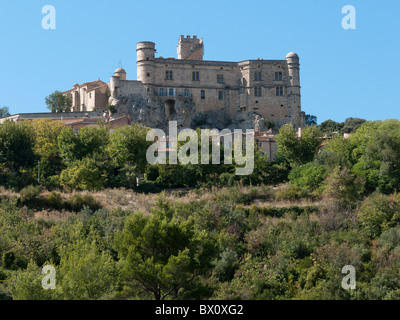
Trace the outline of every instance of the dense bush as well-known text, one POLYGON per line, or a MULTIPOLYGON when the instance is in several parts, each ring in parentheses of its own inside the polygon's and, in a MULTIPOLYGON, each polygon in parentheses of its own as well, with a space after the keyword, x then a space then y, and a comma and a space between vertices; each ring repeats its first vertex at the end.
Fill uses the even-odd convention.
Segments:
POLYGON ((363 202, 358 212, 359 221, 363 228, 371 238, 376 238, 380 236, 382 232, 386 231, 400 223, 400 204, 397 199, 392 196, 388 196, 381 194, 377 192, 373 194, 367 199, 363 202))
POLYGON ((306 188, 295 185, 290 185, 290 184, 285 187, 277 192, 276 195, 276 200, 278 201, 285 200, 294 201, 309 197, 310 195, 309 190, 306 188))
POLYGON ((95 211, 101 208, 101 206, 99 202, 95 200, 93 196, 91 195, 85 195, 75 194, 69 198, 66 202, 67 207, 68 207, 72 210, 77 212, 81 211, 84 207, 88 207, 90 210, 95 211))
POLYGON ((98 166, 95 160, 90 158, 85 158, 82 160, 78 160, 72 163, 67 169, 63 170, 60 176, 60 184, 65 187, 72 189, 85 190, 99 190, 103 189, 106 182, 106 178, 104 174, 98 166))
POLYGON ((40 188, 36 186, 30 186, 25 188, 20 191, 20 202, 23 204, 27 204, 34 205, 37 201, 40 192, 40 188))
POLYGON ((327 175, 327 171, 325 167, 314 162, 311 162, 304 165, 296 167, 291 170, 288 178, 291 184, 295 185, 301 188, 306 188, 311 191, 320 188, 327 175))

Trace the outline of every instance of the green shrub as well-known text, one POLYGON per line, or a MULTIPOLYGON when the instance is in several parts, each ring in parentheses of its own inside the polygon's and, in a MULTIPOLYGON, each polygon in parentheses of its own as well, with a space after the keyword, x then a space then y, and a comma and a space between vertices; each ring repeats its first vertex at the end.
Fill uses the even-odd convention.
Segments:
POLYGON ((216 274, 219 280, 223 282, 226 281, 230 281, 233 279, 235 272, 238 267, 238 256, 236 252, 228 248, 222 252, 219 260, 215 262, 215 266, 214 271, 216 274))
POLYGON ((379 246, 386 248, 388 250, 392 250, 397 249, 397 251, 400 247, 400 227, 398 226, 394 228, 392 228, 382 233, 378 241, 379 246))
POLYGON ((222 173, 219 177, 221 187, 222 186, 232 187, 236 184, 235 175, 231 173, 222 173))
POLYGON ((61 187, 60 180, 60 176, 58 175, 54 175, 56 176, 51 176, 42 181, 41 182, 44 187, 48 190, 53 190, 58 189, 61 187))
POLYGON ((151 181, 156 181, 159 176, 159 166, 155 165, 151 165, 146 168, 145 176, 146 174, 146 180, 151 181))
POLYGON ((44 205, 48 207, 53 209, 60 210, 64 208, 64 202, 60 193, 54 192, 52 192, 44 198, 43 197, 43 201, 44 205))
POLYGON ((97 165, 96 160, 88 158, 84 158, 83 160, 78 160, 72 163, 71 166, 64 170, 62 172, 60 176, 60 184, 69 188, 75 189, 86 190, 99 190, 103 189, 106 181, 105 177, 103 173, 97 165))
POLYGON ((292 185, 295 185, 301 188, 306 188, 309 190, 315 190, 321 186, 327 175, 327 171, 325 167, 314 162, 309 163, 293 168, 289 174, 289 180, 292 185))
POLYGON ((20 202, 23 204, 34 204, 37 202, 40 191, 40 187, 34 186, 28 186, 20 191, 20 202))
POLYGON ((85 206, 89 208, 90 210, 95 211, 100 209, 101 207, 100 203, 94 199, 94 197, 90 195, 85 195, 83 196, 79 194, 75 194, 70 198, 66 201, 66 206, 67 204, 68 208, 76 212, 78 212, 82 210, 85 206))
POLYGON ((288 185, 288 186, 281 190, 280 190, 276 193, 276 197, 275 197, 277 201, 283 200, 287 200, 292 201, 299 200, 303 198, 305 198, 309 196, 309 191, 307 188, 303 188, 295 185, 288 185))
POLYGON ((249 214, 252 215, 256 214, 257 215, 262 215, 272 217, 283 217, 285 214, 290 213, 292 214, 291 218, 299 216, 303 214, 317 213, 320 211, 319 210, 318 206, 298 206, 278 207, 274 207, 270 206, 264 207, 262 206, 252 205, 249 210, 249 214))
POLYGON ((358 215, 359 221, 361 225, 370 237, 373 238, 379 237, 382 232, 386 231, 395 226, 400 222, 400 207, 396 199, 392 196, 387 196, 377 192, 373 194, 363 202, 359 210, 358 215))

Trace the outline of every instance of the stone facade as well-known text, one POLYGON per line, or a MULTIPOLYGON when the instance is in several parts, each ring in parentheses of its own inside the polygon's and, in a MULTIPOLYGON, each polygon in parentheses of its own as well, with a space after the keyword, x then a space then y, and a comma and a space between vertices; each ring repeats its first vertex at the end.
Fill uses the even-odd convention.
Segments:
POLYGON ((301 110, 300 79, 300 67, 298 54, 289 53, 284 60, 268 60, 260 59, 237 62, 209 61, 203 60, 204 46, 203 39, 180 36, 177 51, 179 59, 155 57, 156 50, 155 43, 146 41, 137 43, 137 81, 126 81, 126 72, 122 69, 117 69, 109 84, 109 88, 111 96, 109 102, 116 107, 119 113, 130 113, 133 122, 138 122, 151 127, 166 128, 168 120, 178 121, 178 127, 215 127, 219 129, 226 128, 257 128, 261 131, 265 130, 266 120, 275 124, 276 129, 286 123, 293 123, 295 127, 303 127, 305 123, 305 114, 301 110))
POLYGON ((101 109, 105 109, 108 102, 108 93, 109 89, 107 84, 99 79, 100 80, 85 83, 81 85, 75 84, 72 89, 63 93, 69 97, 72 101, 72 105, 71 112, 81 112, 94 111, 96 108, 101 109))

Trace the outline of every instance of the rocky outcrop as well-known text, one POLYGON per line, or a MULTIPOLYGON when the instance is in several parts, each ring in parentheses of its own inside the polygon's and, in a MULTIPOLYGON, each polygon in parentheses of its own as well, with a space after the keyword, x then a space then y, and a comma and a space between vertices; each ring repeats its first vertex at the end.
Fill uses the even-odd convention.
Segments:
POLYGON ((177 121, 178 129, 189 128, 215 128, 221 130, 227 128, 232 130, 235 129, 254 129, 260 131, 266 131, 265 119, 260 115, 254 112, 244 112, 238 111, 233 118, 224 108, 217 111, 197 112, 194 104, 191 100, 184 97, 177 97, 173 100, 166 97, 157 97, 150 99, 146 99, 138 94, 133 94, 128 96, 120 96, 110 101, 119 112, 114 116, 129 114, 132 123, 138 123, 148 127, 167 130, 169 121, 177 121))

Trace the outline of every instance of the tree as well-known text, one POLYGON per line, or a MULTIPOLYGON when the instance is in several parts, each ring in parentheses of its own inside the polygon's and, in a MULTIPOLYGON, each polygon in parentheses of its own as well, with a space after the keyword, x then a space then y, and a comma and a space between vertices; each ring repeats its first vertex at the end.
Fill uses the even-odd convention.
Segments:
POLYGON ((38 120, 34 120, 32 124, 35 136, 34 151, 37 156, 40 157, 40 162, 41 168, 40 172, 42 177, 54 175, 59 173, 62 169, 61 159, 60 154, 58 142, 58 137, 65 126, 62 122, 56 121, 49 119, 42 119, 38 120))
POLYGON ((79 239, 74 243, 68 245, 61 248, 60 253, 61 258, 58 273, 59 277, 58 294, 62 299, 71 300, 97 300, 107 298, 111 298, 115 291, 118 284, 118 274, 116 265, 108 252, 103 249, 96 239, 90 240, 90 236, 89 239, 79 239))
POLYGON ((42 280, 44 276, 41 273, 41 268, 31 261, 25 270, 20 270, 12 274, 9 279, 6 280, 7 286, 12 296, 13 300, 49 300, 53 299, 54 290, 44 290, 42 286, 42 280))
POLYGON ((105 150, 105 147, 108 143, 108 132, 105 128, 100 126, 98 127, 91 126, 93 127, 85 127, 80 130, 78 136, 80 143, 81 148, 81 152, 80 156, 81 158, 92 155, 95 153, 103 154, 105 150))
MULTIPOLYGON (((44 290, 42 287, 42 281, 44 276, 41 272, 41 268, 31 261, 25 270, 19 270, 11 275, 10 279, 7 279, 7 284, 12 296, 16 300, 95 300, 112 298, 118 284, 118 273, 115 262, 107 251, 103 250, 101 246, 97 243, 95 239, 85 239, 81 237, 75 241, 59 248, 60 260, 60 265, 55 267, 56 271, 56 288, 51 290, 44 290)), ((45 265, 53 265, 49 261, 45 265)))
POLYGON ((306 114, 305 118, 305 122, 306 126, 317 125, 317 117, 314 115, 306 114))
POLYGON ((355 118, 349 117, 351 118, 347 118, 343 124, 343 127, 341 131, 343 133, 352 133, 356 131, 357 131, 357 129, 361 127, 362 124, 366 122, 366 120, 365 119, 355 118))
POLYGON ((11 121, 7 121, 0 126, 0 165, 7 167, 15 176, 21 168, 33 167, 34 163, 35 157, 33 150, 34 142, 34 133, 30 124, 26 122, 20 123, 16 123, 11 121))
POLYGON ((286 181, 289 173, 289 168, 283 164, 278 164, 269 160, 269 157, 265 154, 257 146, 255 147, 254 162, 254 168, 253 172, 249 175, 241 177, 241 181, 246 185, 250 185, 271 184, 280 183, 286 181))
POLYGON ((361 225, 369 236, 372 238, 376 238, 380 236, 382 232, 386 231, 395 226, 399 224, 400 218, 400 207, 398 202, 396 198, 392 196, 387 196, 376 192, 364 201, 361 206, 358 213, 359 221, 361 225))
POLYGON ((336 167, 329 176, 325 179, 325 187, 324 194, 326 198, 332 205, 337 212, 343 212, 348 211, 355 208, 360 200, 362 199, 364 191, 364 180, 361 178, 352 174, 348 168, 344 167, 345 168, 336 167))
POLYGON ((77 160, 69 165, 69 167, 61 172, 60 179, 61 185, 74 189, 89 190, 102 190, 106 182, 106 176, 98 166, 95 160, 91 158, 85 158, 81 160, 77 160))
POLYGON ((400 121, 396 120, 385 120, 387 121, 366 122, 351 136, 350 141, 353 146, 352 154, 354 165, 352 169, 354 173, 366 179, 366 188, 370 191, 377 189, 383 193, 387 194, 400 189, 400 160, 398 156, 400 152, 400 121))
POLYGON ((134 166, 137 173, 144 173, 147 162, 146 153, 148 148, 151 144, 151 142, 146 141, 147 132, 150 129, 134 123, 132 126, 125 126, 117 129, 111 134, 107 150, 110 157, 116 165, 122 168, 126 165, 134 166))
POLYGON ((117 234, 115 242, 121 259, 123 276, 128 286, 138 286, 144 291, 152 294, 156 300, 162 300, 170 296, 178 297, 180 291, 190 285, 201 275, 210 270, 212 266, 211 262, 216 255, 216 247, 210 236, 203 231, 196 229, 192 219, 183 221, 176 216, 173 207, 161 197, 149 217, 139 211, 126 218, 124 231, 117 234))
POLYGON ((3 107, 1 108, 0 109, 0 118, 4 118, 10 116, 9 109, 8 107, 3 107))
POLYGON ((343 123, 339 123, 332 120, 326 120, 319 125, 319 128, 323 134, 326 134, 327 136, 331 136, 335 133, 339 133, 342 129, 343 127, 343 123))
POLYGON ((81 160, 86 157, 94 155, 95 153, 102 154, 108 143, 108 133, 106 129, 102 127, 85 127, 80 130, 78 135, 76 135, 71 127, 66 127, 60 131, 58 138, 58 144, 61 157, 66 165, 68 165, 76 160, 81 160))
POLYGON ((51 111, 52 113, 71 112, 72 100, 61 92, 59 91, 55 91, 55 92, 45 98, 45 102, 47 106, 51 111))
POLYGON ((321 142, 321 131, 315 126, 308 126, 302 130, 302 136, 299 138, 295 129, 292 124, 286 124, 281 128, 277 137, 278 155, 287 161, 292 166, 301 165, 313 160, 318 152, 318 147, 321 142))
POLYGON ((61 130, 57 140, 59 148, 60 155, 63 161, 67 166, 76 160, 81 158, 81 146, 78 138, 71 127, 66 127, 61 130))
POLYGON ((289 176, 290 183, 297 186, 306 188, 309 190, 314 190, 320 187, 327 175, 326 167, 315 162, 310 162, 308 163, 294 168, 290 171, 289 176))

